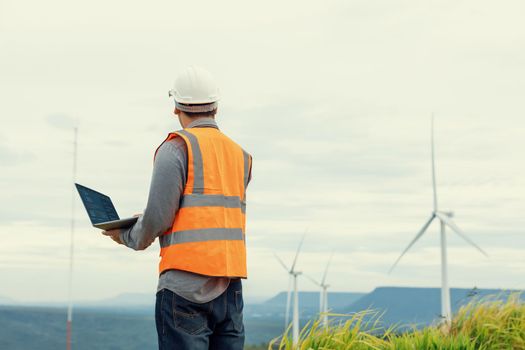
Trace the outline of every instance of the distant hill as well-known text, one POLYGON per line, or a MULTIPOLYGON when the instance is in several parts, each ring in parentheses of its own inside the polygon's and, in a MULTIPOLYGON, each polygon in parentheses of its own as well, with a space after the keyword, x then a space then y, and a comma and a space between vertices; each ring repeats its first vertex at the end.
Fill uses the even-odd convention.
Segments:
MULTIPOLYGON (((347 292, 328 292, 328 301, 331 308, 338 309, 349 305, 355 302, 367 293, 347 292)), ((299 292, 299 303, 302 308, 310 308, 319 309, 320 296, 320 292, 311 292, 299 292)), ((263 303, 265 305, 281 306, 285 307, 287 299, 287 292, 281 292, 263 303)))
MULTIPOLYGON (((245 303, 245 317, 258 318, 275 318, 284 319, 286 306, 287 292, 281 292, 260 304, 250 303, 245 303)), ((304 319, 308 319, 316 316, 319 312, 320 292, 299 292, 299 300, 300 318, 304 319)), ((337 312, 355 302, 367 293, 347 292, 328 292, 328 300, 329 308, 337 312)), ((290 302, 292 303, 292 298, 290 302)))
MULTIPOLYGON (((427 325, 438 319, 441 313, 441 288, 388 287, 378 287, 370 293, 343 309, 343 313, 350 313, 370 309, 378 310, 385 313, 382 318, 385 325, 398 324, 414 324, 427 325)), ((498 289, 469 289, 451 288, 451 304, 453 312, 457 311, 461 306, 473 300, 479 299, 484 297, 497 295, 499 299, 506 299, 511 292, 498 289)))
POLYGON ((0 305, 9 305, 16 304, 16 303, 13 299, 0 295, 0 305))
MULTIPOLYGON (((343 308, 355 302, 365 295, 367 293, 339 292, 328 292, 328 303, 330 308, 337 309, 343 308)), ((319 309, 319 292, 299 292, 299 304, 302 309, 319 309)), ((275 296, 267 300, 261 304, 267 306, 286 307, 287 292, 280 292, 275 296)))
POLYGON ((148 294, 144 293, 124 293, 113 297, 105 299, 94 301, 80 301, 75 304, 85 307, 91 306, 98 307, 114 307, 118 308, 137 307, 146 307, 150 308, 154 307, 155 303, 155 293, 148 294))

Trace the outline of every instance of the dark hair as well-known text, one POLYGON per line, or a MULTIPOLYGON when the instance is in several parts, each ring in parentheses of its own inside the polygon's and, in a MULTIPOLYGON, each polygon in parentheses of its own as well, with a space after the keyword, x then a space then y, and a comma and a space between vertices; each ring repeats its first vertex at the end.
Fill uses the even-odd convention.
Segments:
MULTIPOLYGON (((204 117, 213 117, 216 115, 217 111, 217 104, 215 103, 210 103, 212 104, 208 104, 198 105, 207 108, 212 107, 212 105, 215 105, 213 110, 209 111, 200 112, 192 112, 185 110, 187 108, 180 108, 180 110, 184 112, 187 116, 191 118, 204 117)), ((187 106, 190 107, 189 105, 184 104, 180 103, 179 105, 183 107, 187 106)))
POLYGON ((216 115, 217 111, 217 109, 214 109, 214 110, 206 112, 188 112, 184 111, 184 112, 187 116, 191 118, 202 117, 213 117, 216 115))

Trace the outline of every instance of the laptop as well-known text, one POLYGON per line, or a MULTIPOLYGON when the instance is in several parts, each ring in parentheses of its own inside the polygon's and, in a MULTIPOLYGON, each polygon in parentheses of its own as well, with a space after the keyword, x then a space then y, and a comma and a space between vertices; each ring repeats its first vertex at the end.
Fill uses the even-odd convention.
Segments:
POLYGON ((100 229, 107 230, 127 228, 131 226, 137 221, 138 217, 133 217, 120 219, 110 197, 82 185, 75 183, 75 185, 79 194, 93 226, 100 229))

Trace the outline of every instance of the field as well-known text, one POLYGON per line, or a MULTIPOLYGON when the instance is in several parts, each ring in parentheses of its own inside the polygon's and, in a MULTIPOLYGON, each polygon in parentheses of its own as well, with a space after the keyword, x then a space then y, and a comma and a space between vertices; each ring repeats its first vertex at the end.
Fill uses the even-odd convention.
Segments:
MULTIPOLYGON (((431 326, 406 332, 396 332, 397 327, 382 329, 380 325, 380 316, 372 311, 363 312, 352 315, 345 321, 324 329, 318 322, 314 322, 302 330, 298 349, 327 349, 364 350, 373 349, 377 350, 434 349, 475 350, 502 349, 525 350, 525 304, 521 302, 518 295, 513 295, 505 301, 488 299, 470 303, 460 309, 449 326, 431 326)), ((293 348, 291 340, 288 336, 280 340, 275 340, 270 344, 270 348, 287 350, 293 348)))
MULTIPOLYGON (((74 313, 73 344, 75 350, 118 350, 122 349, 133 350, 154 349, 158 348, 153 309, 149 308, 141 309, 124 308, 119 310, 114 308, 76 308, 74 313)), ((66 348, 65 339, 66 309, 53 307, 0 306, 0 350, 51 350, 62 349, 66 348)), ((245 320, 246 334, 246 344, 259 344, 266 343, 274 337, 283 331, 283 321, 278 318, 268 318, 260 319, 249 318, 245 320)))
MULTIPOLYGON (((512 349, 525 350, 525 301, 521 293, 502 291, 487 297, 488 290, 479 290, 476 298, 464 299, 465 290, 453 290, 453 302, 461 306, 454 309, 455 317, 449 329, 431 326, 440 303, 435 303, 437 291, 433 289, 379 288, 356 301, 353 307, 342 306, 331 315, 331 327, 326 331, 317 323, 307 321, 316 319, 317 298, 307 293, 302 295, 301 303, 304 317, 301 321, 302 333, 301 349, 462 349, 512 349)), ((102 349, 156 349, 157 345, 153 311, 152 306, 136 307, 114 305, 110 307, 76 307, 74 314, 73 341, 75 350, 102 349)), ((21 350, 35 349, 50 350, 65 348, 65 329, 66 309, 62 307, 11 306, 0 306, 0 349, 21 350)), ((267 343, 283 332, 283 317, 285 294, 284 294, 260 304, 248 304, 245 309, 246 350, 261 350, 270 348, 267 343)), ((290 339, 286 338, 282 342, 279 338, 273 342, 272 349, 279 348, 285 350, 292 348, 290 339)), ((337 300, 334 296, 334 306, 337 300)))

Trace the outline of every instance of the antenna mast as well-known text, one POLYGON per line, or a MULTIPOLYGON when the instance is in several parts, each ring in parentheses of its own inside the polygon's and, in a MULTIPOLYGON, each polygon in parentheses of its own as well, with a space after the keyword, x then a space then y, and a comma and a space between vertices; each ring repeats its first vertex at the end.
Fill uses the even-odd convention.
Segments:
POLYGON ((435 166, 435 160, 434 139, 434 113, 432 113, 431 122, 431 151, 432 171, 432 175, 433 197, 433 203, 434 211, 438 211, 436 183, 435 166))
MULTIPOLYGON (((66 346, 67 350, 71 350, 72 319, 73 304, 72 295, 73 270, 74 252, 74 242, 75 220, 75 193, 74 186, 72 186, 71 207, 70 239, 70 254, 69 269, 68 292, 67 328, 66 341, 66 346)), ((77 147, 78 127, 74 126, 74 130, 73 153, 73 160, 72 179, 73 185, 76 181, 77 163, 77 147)))

